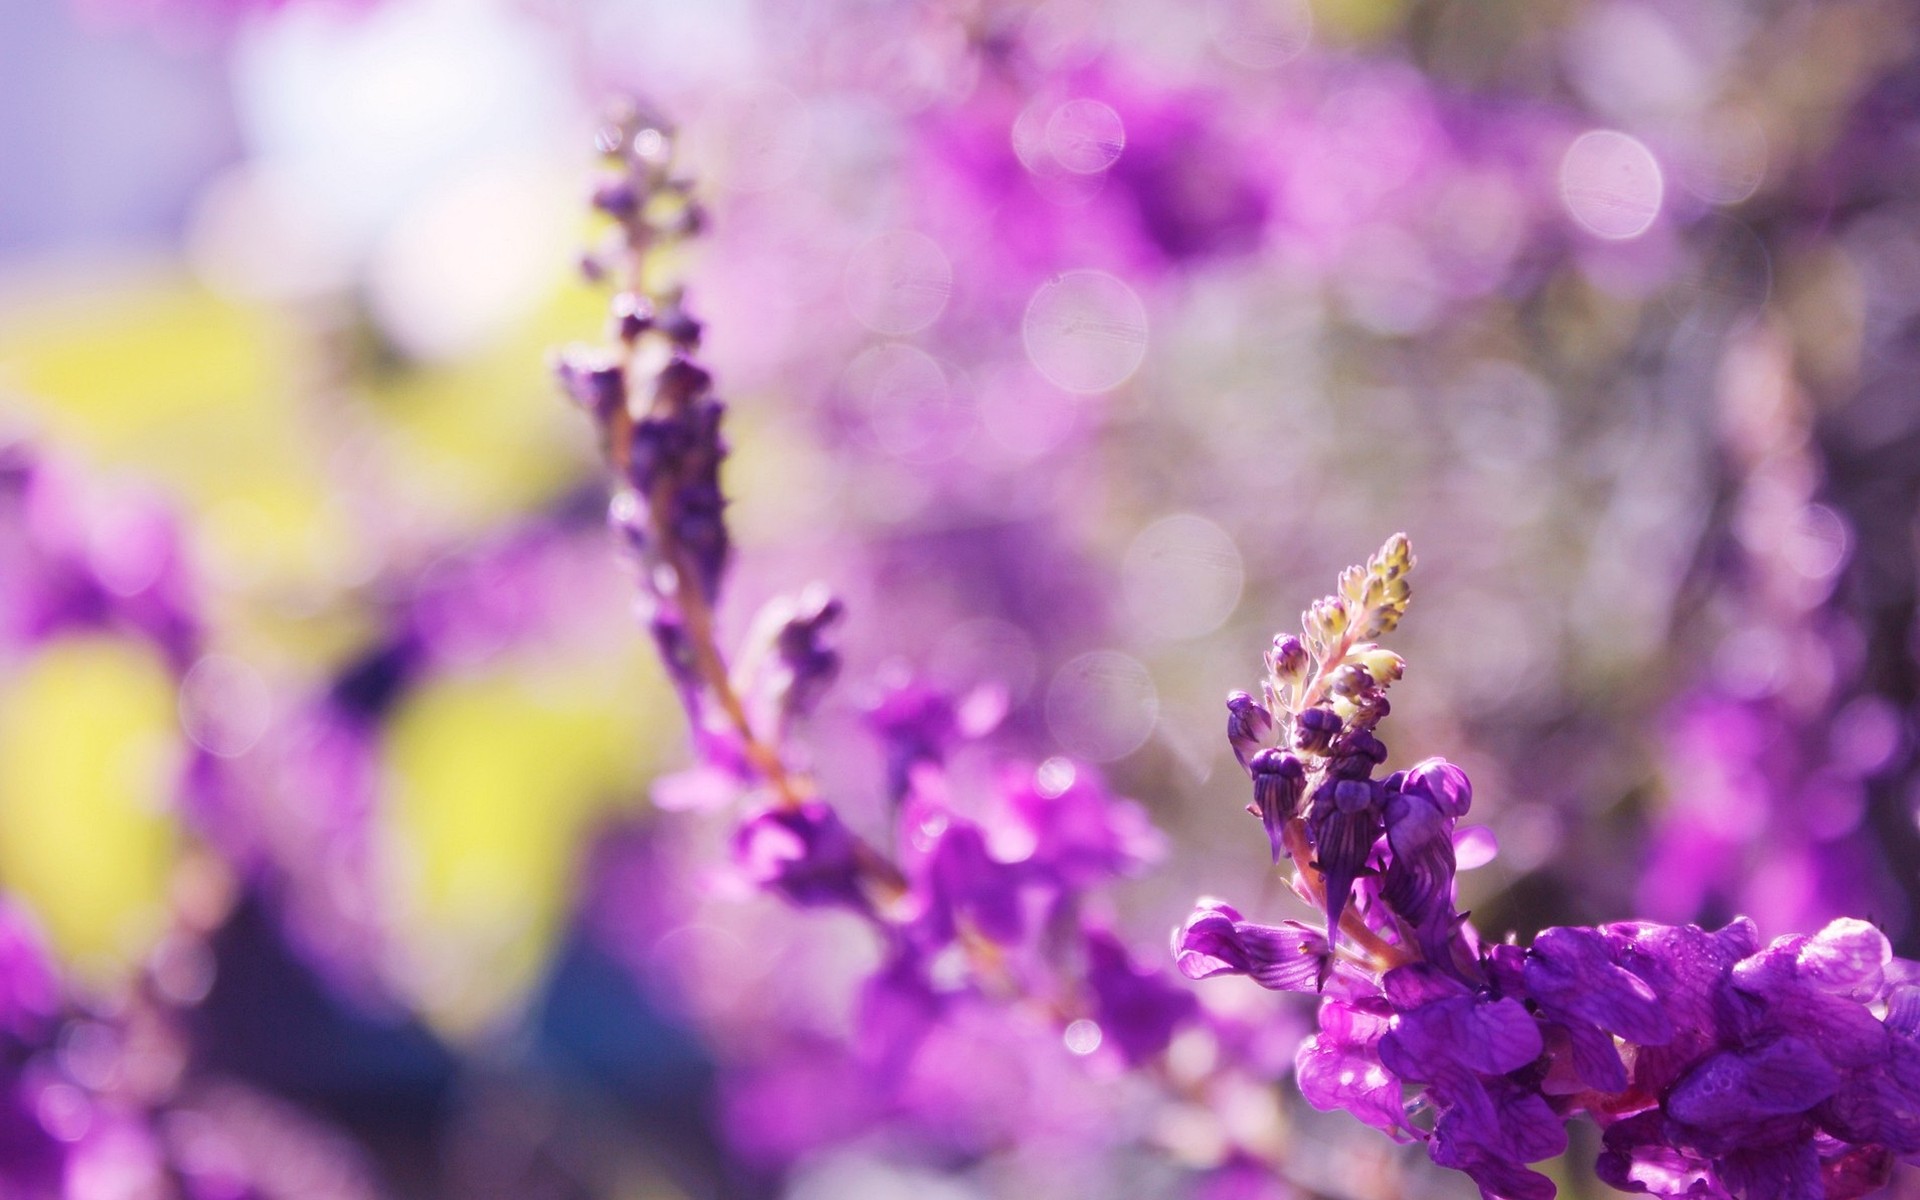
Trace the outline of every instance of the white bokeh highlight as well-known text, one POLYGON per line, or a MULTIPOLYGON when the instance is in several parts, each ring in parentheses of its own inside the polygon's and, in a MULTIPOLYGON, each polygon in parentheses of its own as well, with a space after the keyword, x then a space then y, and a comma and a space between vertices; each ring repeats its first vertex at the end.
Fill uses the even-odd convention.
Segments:
POLYGON ((1137 293, 1120 279, 1099 270, 1073 270, 1054 277, 1034 292, 1023 317, 1023 340, 1029 360, 1045 378, 1066 391, 1084 394, 1104 392, 1121 385, 1136 372, 1145 358, 1149 334, 1146 308, 1137 293))
POLYGON ((1644 234, 1658 217, 1664 199, 1665 183, 1660 165, 1646 145, 1628 134, 1614 130, 1595 130, 1582 134, 1569 147, 1561 162, 1559 180, 1562 201, 1573 219, 1588 232, 1606 240, 1628 240, 1644 234))
POLYGON ((1244 586, 1244 565, 1235 541, 1216 523, 1193 514, 1174 514, 1153 522, 1137 535, 1127 550, 1121 569, 1122 594, 1127 611, 1137 628, 1153 636, 1175 640, 1199 637, 1217 630, 1238 606, 1244 586))
POLYGON ((951 294, 953 279, 951 263, 944 251, 931 238, 911 230, 893 230, 869 239, 850 255, 844 282, 846 302, 858 321, 872 331, 891 336, 911 334, 931 325, 943 313, 951 294))
POLYGON ((1098 763, 1113 762, 1137 750, 1150 737, 1159 711, 1158 691, 1145 665, 1118 651, 1101 650, 1083 654, 1060 667, 1049 684, 1045 705, 1047 725, 1062 748, 1077 758, 1098 763))

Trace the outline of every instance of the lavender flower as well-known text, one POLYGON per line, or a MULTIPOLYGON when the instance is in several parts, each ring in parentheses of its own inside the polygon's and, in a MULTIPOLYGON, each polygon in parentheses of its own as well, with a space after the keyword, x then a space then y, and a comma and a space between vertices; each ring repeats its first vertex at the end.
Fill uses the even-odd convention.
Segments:
POLYGON ((1710 934, 1696 927, 1635 923, 1543 930, 1529 946, 1482 946, 1455 906, 1454 822, 1471 807, 1472 787, 1460 769, 1435 758, 1380 782, 1369 778, 1385 754, 1371 731, 1385 708, 1380 690, 1400 674, 1399 660, 1356 640, 1390 629, 1406 606, 1404 538, 1396 540, 1305 615, 1306 635, 1269 660, 1288 664, 1264 683, 1277 729, 1290 726, 1309 767, 1313 798, 1305 815, 1259 803, 1261 755, 1241 753, 1255 728, 1244 693, 1230 699, 1230 737, 1253 777, 1255 805, 1295 860, 1295 890, 1328 914, 1325 937, 1298 924, 1256 925, 1220 901, 1203 900, 1174 939, 1175 965, 1191 979, 1239 973, 1272 990, 1323 992, 1318 1033, 1302 1045, 1295 1067, 1303 1095, 1318 1108, 1343 1108, 1393 1136, 1425 1139, 1432 1160, 1470 1175, 1488 1199, 1547 1200, 1554 1184, 1529 1166, 1566 1150, 1565 1121, 1583 1113, 1605 1129, 1599 1176, 1620 1189, 1673 1197, 1861 1196, 1883 1182, 1896 1159, 1920 1156, 1919 964, 1897 960, 1878 928, 1850 918, 1761 948, 1749 921, 1710 934))
MULTIPOLYGON (((973 1045, 1006 1043, 1020 1064, 1075 1070, 1081 1060, 1137 1066, 1157 1059, 1200 1012, 1192 993, 1133 956, 1097 911, 1098 890, 1160 857, 1163 840, 1137 805, 1113 796, 1090 770, 1063 758, 957 780, 948 760, 961 745, 986 734, 1005 710, 1005 698, 985 689, 960 699, 915 680, 891 686, 865 721, 885 763, 883 809, 893 828, 875 833, 808 775, 801 726, 841 669, 833 638, 845 609, 824 589, 767 604, 736 653, 720 644, 715 611, 730 552, 718 471, 725 452, 709 376, 689 358, 695 338, 675 288, 648 285, 651 250, 690 233, 698 222, 658 221, 686 197, 667 169, 672 146, 655 124, 630 116, 602 135, 611 175, 595 191, 595 207, 615 223, 616 243, 594 261, 625 281, 610 322, 618 347, 567 354, 558 365, 561 385, 598 426, 618 487, 611 518, 637 563, 647 624, 692 720, 701 764, 682 778, 700 807, 733 823, 730 843, 739 878, 791 908, 855 913, 879 945, 881 965, 858 982, 853 1030, 835 1040, 773 1011, 757 1024, 756 1040, 786 1046, 789 1070, 742 1068, 741 1078, 759 1080, 732 1103, 785 1131, 772 1139, 789 1154, 885 1120, 910 1125, 930 1139, 972 1128, 967 1145, 1012 1138, 1024 1123, 1041 1126, 1066 1087, 998 1087, 973 1045), (826 1095, 844 1078, 833 1063, 858 1064, 870 1094, 852 1103, 826 1095), (1027 1043, 1047 1029, 1045 1055, 1027 1043)), ((741 1131, 744 1144, 776 1131, 741 1131)))

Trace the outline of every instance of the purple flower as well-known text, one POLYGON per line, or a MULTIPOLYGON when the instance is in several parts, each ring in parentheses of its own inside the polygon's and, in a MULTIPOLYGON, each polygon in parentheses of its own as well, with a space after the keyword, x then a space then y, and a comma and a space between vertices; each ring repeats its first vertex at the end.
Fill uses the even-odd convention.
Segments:
POLYGON ((881 970, 868 979, 862 988, 855 1012, 856 1047, 868 1065, 890 1077, 899 1076, 925 1036, 946 1010, 946 1000, 930 985, 922 957, 910 947, 898 946, 881 970))
POLYGON ((842 658, 837 650, 826 644, 825 635, 844 615, 844 604, 823 589, 815 587, 803 594, 793 615, 783 623, 775 636, 775 650, 784 672, 779 689, 782 712, 789 717, 804 715, 811 710, 839 673, 842 658))
POLYGON ((749 879, 801 907, 840 906, 867 913, 871 908, 864 885, 864 847, 829 805, 815 801, 793 807, 769 808, 745 819, 733 835, 734 858, 749 879))
POLYGON ((890 686, 866 712, 866 723, 880 741, 885 751, 889 794, 897 803, 908 794, 913 769, 923 764, 940 764, 963 738, 979 731, 966 720, 965 705, 957 704, 946 691, 921 683, 909 681, 890 686))
POLYGON ((1298 757, 1270 747, 1255 754, 1248 765, 1253 779, 1255 801, 1252 808, 1260 816, 1269 839, 1273 863, 1278 864, 1285 853, 1284 826, 1297 815, 1306 780, 1304 766, 1298 757))
POLYGON ((1086 935, 1086 982, 1094 1000, 1094 1012, 1105 1042, 1115 1046, 1129 1065, 1138 1065, 1164 1051, 1180 1027, 1194 1017, 1199 1004, 1190 989, 1173 985, 1160 971, 1140 968, 1119 941, 1104 930, 1089 930, 1086 935))
POLYGON ((1430 759, 1403 775, 1388 780, 1383 817, 1390 856, 1381 881, 1380 897, 1411 927, 1426 959, 1449 970, 1456 970, 1450 945, 1457 921, 1453 903, 1456 866, 1453 831, 1455 819, 1464 812, 1472 794, 1464 773, 1442 760, 1430 759))
POLYGON ((719 432, 724 406, 706 394, 711 381, 706 372, 683 358, 676 358, 661 372, 657 391, 673 403, 664 413, 634 422, 630 443, 627 476, 638 493, 655 510, 648 519, 684 556, 704 597, 710 601, 716 596, 731 547, 722 514, 724 503, 717 473, 727 450, 719 432))
POLYGON ((1784 1035, 1754 1047, 1724 1051, 1701 1062, 1683 1076, 1666 1098, 1666 1111, 1675 1120, 1705 1129, 1758 1123, 1772 1117, 1803 1112, 1831 1096, 1839 1088, 1839 1076, 1813 1045, 1799 1038, 1784 1035))
POLYGON ((1297 1081, 1305 1100, 1322 1111, 1345 1109, 1362 1121, 1404 1142, 1413 1136, 1402 1099, 1403 1085, 1381 1062, 1378 1045, 1393 1024, 1393 1010, 1383 999, 1373 998, 1348 1001, 1329 999, 1322 1003, 1318 1016, 1319 1032, 1302 1044, 1295 1062, 1297 1081))
POLYGON ((1245 692, 1234 692, 1228 696, 1228 739, 1242 767, 1250 767, 1252 758, 1271 743, 1276 727, 1271 713, 1245 692))
POLYGON ((1325 753, 1343 726, 1340 718, 1329 709, 1312 708, 1297 714, 1294 724, 1294 748, 1305 753, 1325 753))
POLYGON ((950 942, 964 928, 1005 946, 1020 941, 1025 925, 1021 897, 1022 871, 993 857, 978 825, 950 816, 938 840, 921 865, 922 888, 927 899, 917 928, 920 935, 936 946, 950 942))
POLYGON ((1642 1046, 1662 1045, 1673 1037, 1673 1026, 1651 984, 1614 962, 1614 948, 1600 932, 1582 928, 1553 928, 1542 932, 1528 949, 1524 970, 1525 987, 1530 998, 1551 1014, 1583 1020, 1642 1046))
POLYGON ((1237 910, 1217 900, 1202 900, 1181 928, 1175 931, 1172 948, 1177 968, 1188 978, 1196 980, 1223 974, 1245 974, 1267 989, 1301 992, 1321 990, 1329 970, 1335 970, 1326 936, 1298 922, 1289 921, 1275 927, 1245 921, 1237 910))
POLYGON ((607 352, 589 349, 574 349, 558 355, 553 364, 555 375, 565 394, 598 422, 608 421, 625 403, 625 373, 616 357, 607 352))
POLYGON ((1341 915, 1351 898, 1352 885, 1365 869, 1382 829, 1383 785, 1368 779, 1334 778, 1316 789, 1308 817, 1308 827, 1312 836, 1316 858, 1315 867, 1324 875, 1328 938, 1334 939, 1341 915))
POLYGON ((1455 1067, 1483 1075, 1500 1075, 1527 1065, 1540 1055, 1544 1046, 1537 1023, 1524 1005, 1513 998, 1495 998, 1473 990, 1423 963, 1391 970, 1384 978, 1387 998, 1401 1015, 1396 1027, 1381 1043, 1383 1062, 1407 1081, 1435 1081, 1448 1077, 1455 1067))
POLYGON ((1060 888, 1075 891, 1133 873, 1163 856, 1166 841, 1139 804, 1112 795, 1094 772, 1063 759, 1051 759, 1037 771, 1011 774, 1005 795, 1006 817, 992 825, 996 850, 1008 861, 1018 861, 1060 888))

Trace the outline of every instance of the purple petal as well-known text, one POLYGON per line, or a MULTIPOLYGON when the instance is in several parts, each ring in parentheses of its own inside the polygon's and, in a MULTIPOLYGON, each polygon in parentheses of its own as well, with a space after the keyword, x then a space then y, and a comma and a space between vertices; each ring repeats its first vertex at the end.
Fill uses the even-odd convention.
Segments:
POLYGON ((1383 1042, 1384 1061, 1397 1073, 1410 1080, 1433 1080, 1440 1077, 1450 1063, 1483 1074, 1503 1074, 1535 1061, 1544 1049, 1538 1022, 1519 1002, 1509 998, 1487 1001, 1477 997, 1460 997, 1432 1003, 1402 1014, 1398 1026, 1383 1042))
POLYGON ((1562 927, 1545 930, 1535 940, 1525 960, 1524 979, 1528 994, 1555 1015, 1563 1014, 1590 1023, 1640 1045, 1660 1045, 1672 1039, 1673 1027, 1652 987, 1646 981, 1614 964, 1607 940, 1597 931, 1562 927))
POLYGON ((844 906, 865 912, 869 906, 862 886, 859 843, 831 807, 818 801, 792 808, 768 809, 746 819, 735 832, 732 846, 735 858, 749 879, 803 907, 844 906))
POLYGON ((924 869, 930 900, 925 927, 937 943, 953 938, 957 921, 963 921, 984 937, 1007 946, 1020 940, 1024 926, 1019 869, 992 858, 979 826, 953 817, 929 856, 924 869))
POLYGON ((1332 999, 1321 1004, 1318 1033, 1302 1044, 1296 1058, 1296 1077, 1302 1096, 1320 1111, 1346 1110, 1362 1121, 1404 1141, 1409 1137, 1400 1081, 1382 1064, 1376 1047, 1390 1025, 1390 1015, 1370 1003, 1353 1004, 1332 999))
POLYGON ((1130 1065, 1137 1065, 1164 1051, 1180 1027, 1197 1012, 1197 999, 1187 988, 1176 986, 1158 971, 1140 968, 1120 943, 1104 931, 1089 931, 1087 938, 1088 965, 1086 981, 1095 1001, 1096 1017, 1106 1041, 1116 1046, 1130 1065))
POLYGON ((1472 870, 1493 861, 1498 855, 1499 849, 1497 837, 1491 829, 1485 826, 1476 825, 1459 829, 1455 832, 1453 840, 1458 870, 1472 870))
POLYGON ((1740 1149, 1729 1154, 1718 1164, 1719 1174, 1724 1185, 1747 1200, 1798 1200, 1824 1196, 1819 1160, 1810 1138, 1794 1141, 1740 1149))
POLYGON ((1228 737, 1237 758, 1243 767, 1248 767, 1256 754, 1271 743, 1276 727, 1271 713, 1245 692, 1237 691, 1228 696, 1228 737))
POLYGON ((1884 970, 1893 958, 1890 943, 1881 931, 1869 923, 1853 919, 1840 919, 1829 924, 1800 948, 1797 964, 1799 975, 1827 991, 1868 1001, 1878 989, 1884 970))
POLYGON ((1134 872, 1165 854, 1165 838, 1138 804, 1112 795, 1092 770, 1059 759, 1048 766, 1064 768, 1064 786, 1052 775, 1043 785, 1034 772, 1022 772, 1006 793, 1007 817, 991 826, 996 851, 1005 861, 1025 860, 1066 888, 1079 889, 1134 872))
POLYGON ((1203 901, 1174 937, 1173 950, 1177 968, 1189 979, 1200 979, 1222 974, 1245 974, 1268 989, 1304 992, 1318 990, 1330 950, 1326 940, 1320 933, 1292 921, 1274 927, 1243 921, 1236 910, 1218 901, 1203 901))
POLYGON ((1365 868, 1382 828, 1378 802, 1382 788, 1375 782, 1343 779, 1322 785, 1316 794, 1309 822, 1317 866, 1325 878, 1328 937, 1335 937, 1341 915, 1350 900, 1352 885, 1365 868))
POLYGON ((1380 897, 1414 929, 1427 961, 1444 966, 1453 962, 1447 942, 1453 931, 1455 858, 1450 819, 1432 798, 1421 792, 1404 790, 1390 794, 1385 807, 1386 836, 1391 854, 1381 885, 1380 897))
POLYGON ((1285 855, 1284 828, 1297 814, 1305 783, 1305 770, 1300 758, 1276 749, 1266 749, 1253 756, 1249 764, 1254 790, 1254 804, 1269 838, 1273 863, 1278 864, 1285 855))
POLYGON ((1676 1137, 1666 1115, 1656 1108, 1610 1126, 1604 1136, 1604 1149, 1595 1164, 1596 1175, 1611 1187, 1627 1192, 1651 1193, 1660 1196, 1698 1198, 1702 1200, 1733 1200, 1732 1195, 1718 1184, 1709 1158, 1676 1137))
POLYGON ((1419 793, 1430 799, 1448 819, 1453 820, 1465 815, 1470 810, 1472 799, 1472 786, 1464 770, 1438 757, 1424 760, 1406 772, 1401 787, 1403 791, 1419 793))
POLYGON ((1806 1042, 1788 1035, 1756 1049, 1716 1053, 1686 1074, 1666 1100, 1666 1109, 1675 1119, 1691 1125, 1717 1127, 1807 1111, 1837 1092, 1840 1080, 1831 1066, 1806 1042))
POLYGON ((930 988, 921 959, 909 950, 902 950, 864 984, 856 1007, 856 1044, 864 1061, 890 1076, 899 1074, 943 1010, 942 998, 930 988))
POLYGON ((1594 1025, 1577 1022, 1555 1026, 1566 1034, 1570 1064, 1580 1082, 1596 1091, 1615 1095, 1626 1090, 1629 1080, 1623 1063, 1612 1037, 1594 1025))

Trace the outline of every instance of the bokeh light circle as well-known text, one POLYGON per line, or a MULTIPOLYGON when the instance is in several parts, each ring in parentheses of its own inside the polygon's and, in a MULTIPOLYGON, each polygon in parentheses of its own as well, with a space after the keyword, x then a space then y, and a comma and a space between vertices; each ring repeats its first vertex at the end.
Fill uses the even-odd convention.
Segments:
POLYGON ((1045 144, 1054 161, 1068 171, 1078 174, 1093 174, 1105 170, 1118 160, 1125 146, 1126 136, 1123 122, 1116 110, 1101 101, 1083 98, 1070 101, 1057 108, 1049 118, 1045 130, 1045 144))
POLYGON ((1126 654, 1102 650, 1081 655, 1060 667, 1049 684, 1045 705, 1047 725, 1062 748, 1075 757, 1094 762, 1109 762, 1125 757, 1144 744, 1152 732, 1158 713, 1158 692, 1146 666, 1126 654))
POLYGON ((951 294, 953 278, 950 259, 933 239, 912 230, 896 230, 878 235, 862 244, 849 259, 844 282, 847 304, 861 324, 878 333, 897 336, 914 333, 932 324, 943 313, 951 294))
POLYGON ((1658 217, 1664 198, 1665 184, 1660 165, 1646 145, 1630 135, 1616 130, 1595 130, 1582 134, 1570 145, 1561 162, 1559 180, 1562 199, 1572 218, 1591 234, 1609 240, 1628 240, 1644 234, 1658 217))
POLYGON ((1122 593, 1129 613, 1140 629, 1157 636, 1173 639, 1195 638, 1211 632, 1224 623, 1239 603, 1244 585, 1244 569, 1241 555, 1233 539, 1216 523, 1192 514, 1174 514, 1153 522, 1137 535, 1127 550, 1122 567, 1122 593))
POLYGON ((1030 361, 1046 379, 1067 391, 1088 394, 1112 390, 1132 376, 1145 358, 1149 332, 1145 306, 1133 289, 1110 274, 1092 269, 1065 272, 1039 287, 1030 300, 1023 319, 1023 340, 1030 361))

